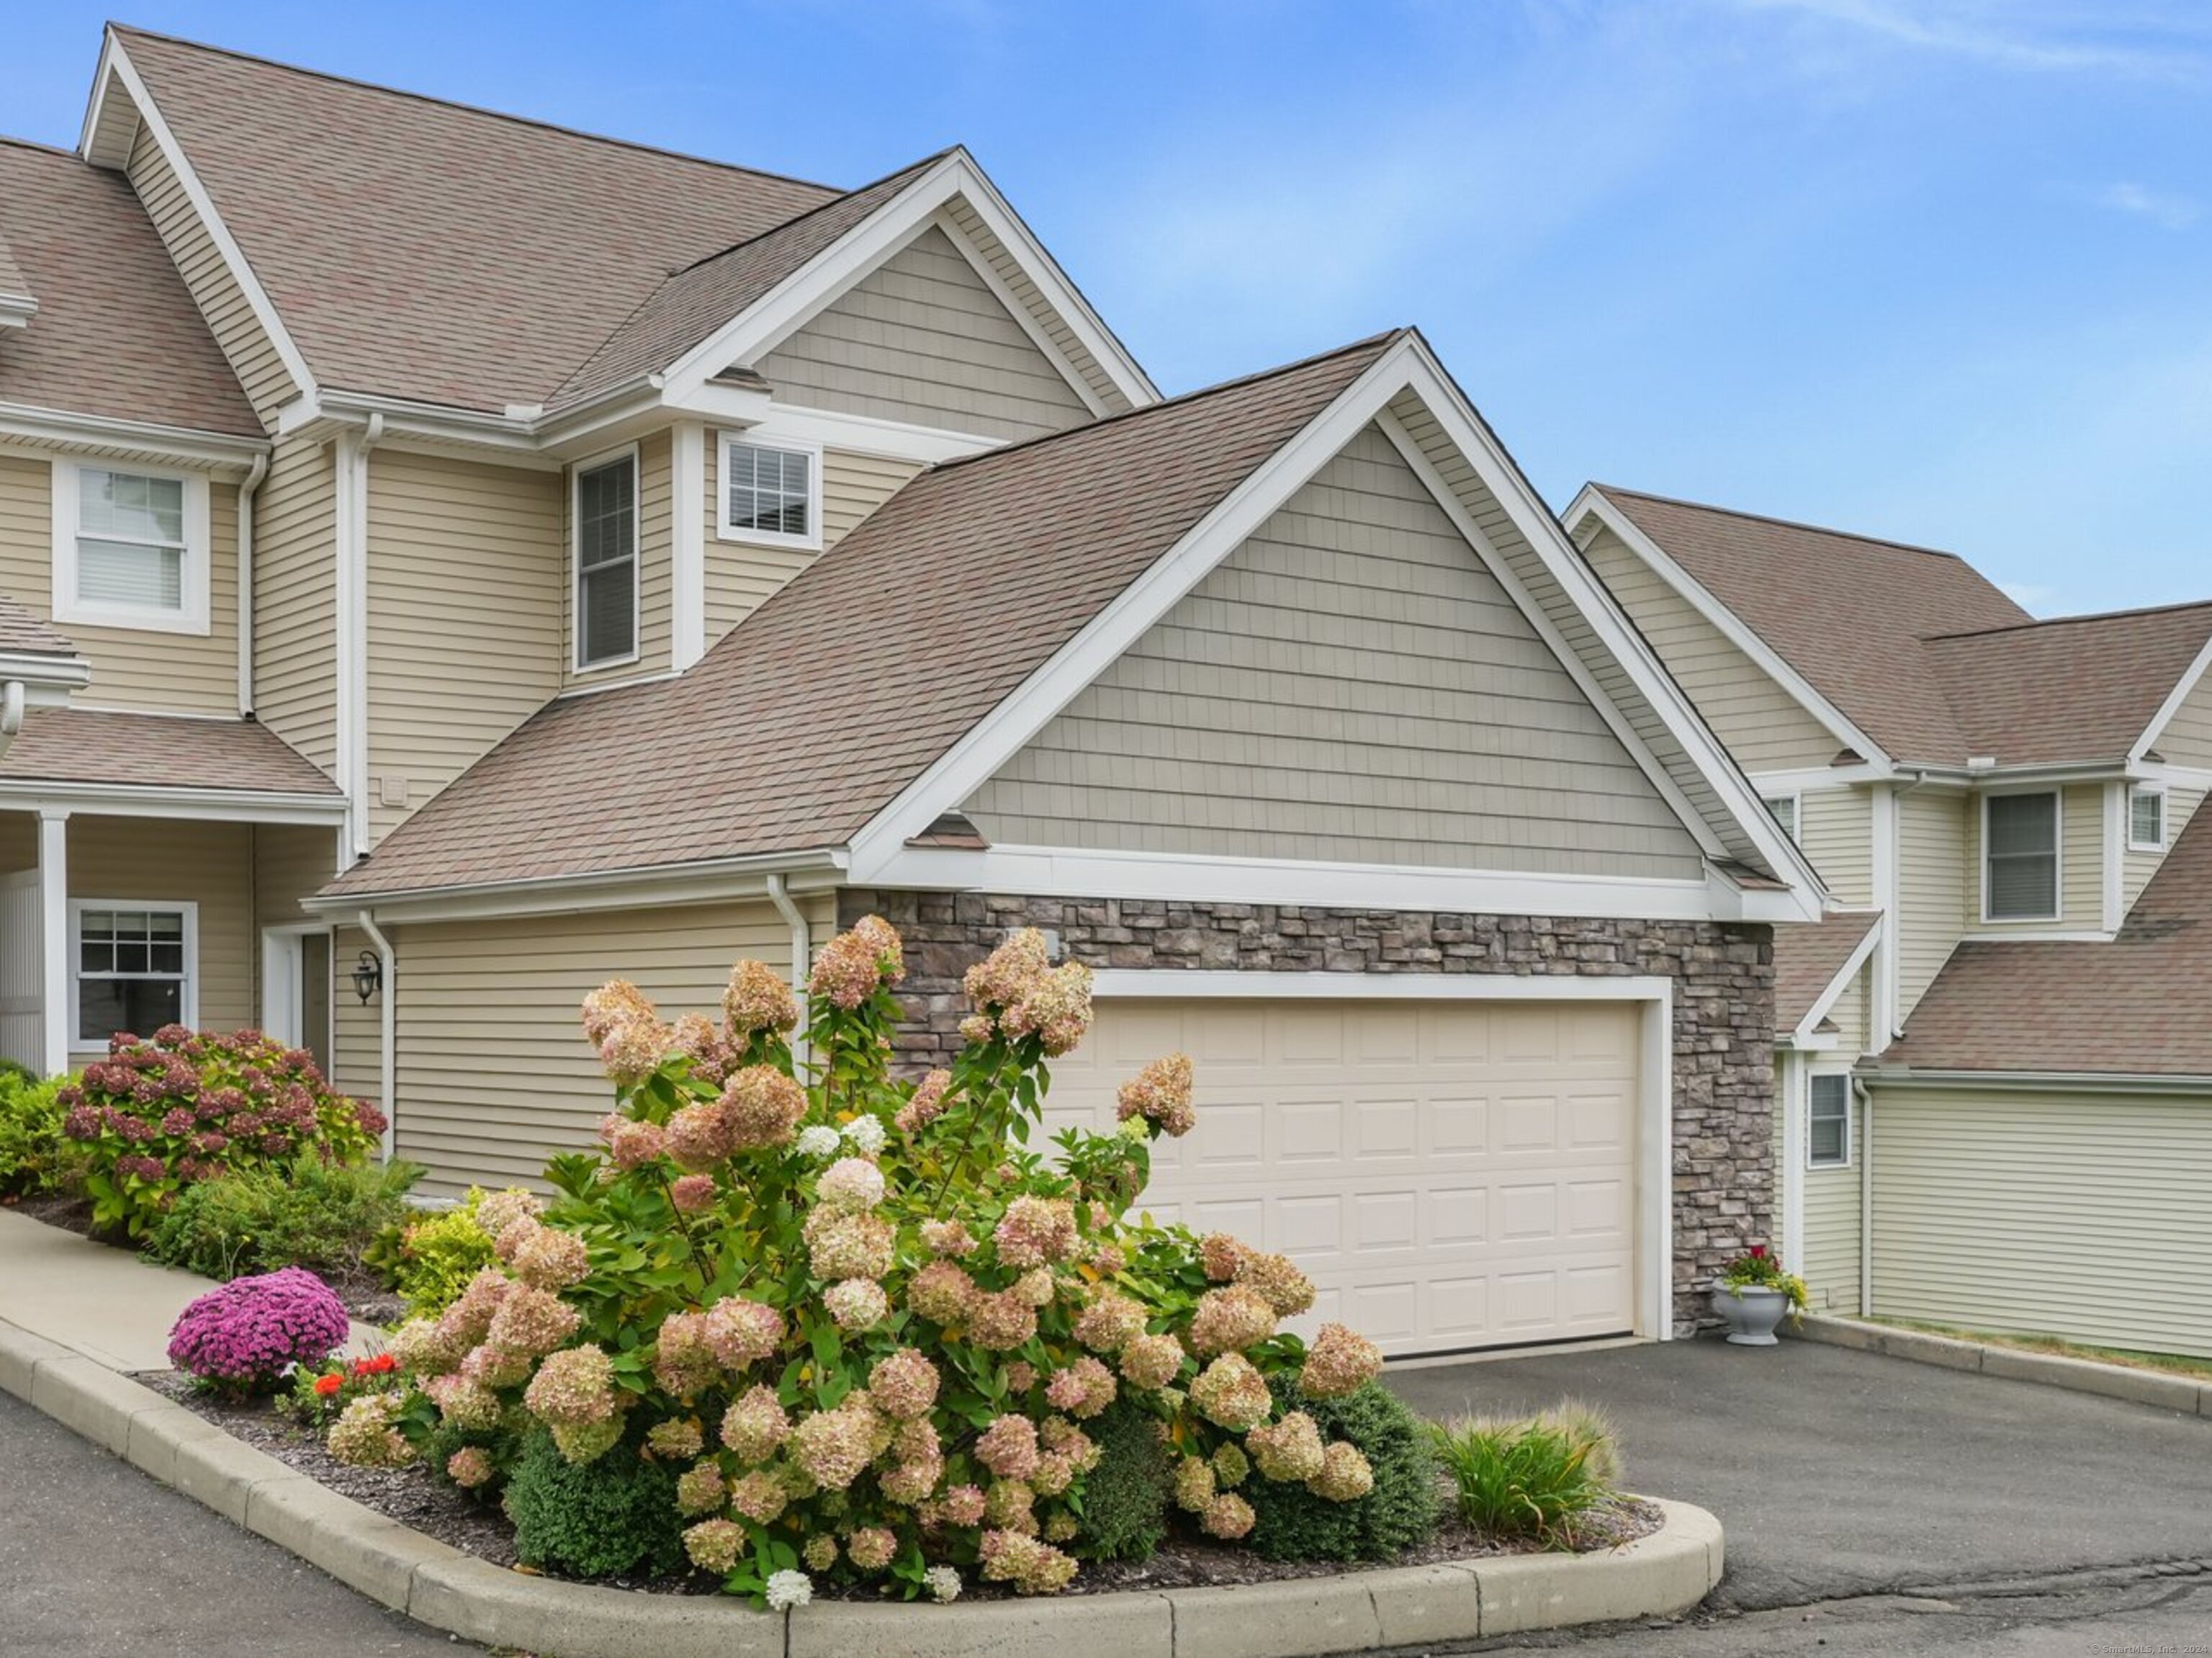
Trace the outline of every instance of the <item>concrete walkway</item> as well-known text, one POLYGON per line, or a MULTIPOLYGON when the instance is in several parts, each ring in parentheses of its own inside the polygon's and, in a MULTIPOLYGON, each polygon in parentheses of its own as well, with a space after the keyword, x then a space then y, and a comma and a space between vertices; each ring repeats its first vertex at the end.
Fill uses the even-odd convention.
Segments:
MULTIPOLYGON (((176 1269, 155 1266, 131 1253, 0 1208, 0 1318, 49 1341, 67 1347, 120 1372, 167 1369, 167 1338, 178 1316, 190 1301, 215 1287, 213 1281, 176 1269)), ((368 1352, 383 1345, 374 1326, 355 1323, 351 1350, 368 1352)))

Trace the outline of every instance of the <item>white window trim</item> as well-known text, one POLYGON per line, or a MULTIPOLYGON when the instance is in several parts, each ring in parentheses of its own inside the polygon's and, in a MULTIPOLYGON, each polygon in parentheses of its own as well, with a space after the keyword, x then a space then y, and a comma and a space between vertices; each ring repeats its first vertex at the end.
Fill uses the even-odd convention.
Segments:
POLYGON ((823 545, 823 449, 821 444, 802 440, 760 436, 743 429, 716 433, 714 490, 716 535, 719 540, 819 552, 823 545), (806 456, 810 461, 807 509, 809 533, 799 535, 736 526, 730 519, 727 486, 730 452, 734 445, 806 456))
POLYGON ((52 613, 57 622, 206 637, 211 632, 210 580, 212 546, 210 479, 204 473, 131 463, 94 464, 58 459, 52 462, 52 613), (78 548, 81 488, 79 473, 86 468, 179 482, 183 485, 184 546, 179 609, 80 600, 78 596, 78 548))
POLYGON ((2124 802, 2128 850, 2142 852, 2164 852, 2166 849, 2171 837, 2167 820, 2167 792, 2163 787, 2133 783, 2127 789, 2124 802), (2156 799, 2159 802, 2160 837, 2154 841, 2139 841, 2135 836, 2135 808, 2138 797, 2156 799))
POLYGON ((635 664, 641 660, 642 640, 642 472, 638 444, 631 443, 580 460, 570 466, 568 485, 569 564, 567 606, 572 674, 594 674, 635 664), (633 576, 632 646, 628 653, 585 661, 581 657, 584 643, 580 600, 580 481, 584 475, 627 459, 632 467, 632 571, 633 576))
POLYGON ((1805 1105, 1804 1166, 1808 1171, 1828 1171, 1850 1168, 1854 1164, 1856 1150, 1855 1126, 1856 1103, 1850 1084, 1850 1073, 1845 1070, 1816 1069, 1808 1073, 1804 1097, 1805 1105), (1843 1118, 1843 1155, 1839 1161, 1822 1161, 1816 1156, 1814 1147, 1814 1085, 1817 1080, 1829 1076, 1841 1077, 1844 1084, 1844 1109, 1843 1118))
POLYGON ((1761 794, 1761 803, 1771 810, 1774 805, 1786 802, 1790 814, 1787 832, 1792 841, 1802 847, 1802 795, 1801 791, 1792 791, 1761 794))
POLYGON ((2064 789, 2057 788, 2030 788, 1986 793, 1980 796, 1979 874, 1981 893, 1979 912, 1981 923, 2002 926, 2049 924, 2063 920, 2065 897, 2064 879, 2064 789), (1991 914, 1990 805, 1993 798, 2047 795, 2053 800, 2053 905, 2049 913, 1996 917, 1991 914))
MULTIPOLYGON (((179 1023, 198 1029, 199 964, 198 955, 198 901, 143 898, 73 898, 69 900, 67 980, 69 987, 68 1030, 71 1053, 105 1053, 106 1041, 90 1042, 80 1036, 82 961, 82 915, 88 911, 119 910, 167 911, 181 912, 183 922, 184 966, 179 1023)), ((138 1032, 137 1035, 150 1036, 151 1032, 138 1032)))

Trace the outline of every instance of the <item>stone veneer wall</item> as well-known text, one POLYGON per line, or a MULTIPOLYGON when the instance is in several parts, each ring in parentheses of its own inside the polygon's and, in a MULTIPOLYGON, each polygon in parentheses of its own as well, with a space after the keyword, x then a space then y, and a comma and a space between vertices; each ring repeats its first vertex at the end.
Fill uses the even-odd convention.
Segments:
POLYGON ((959 987, 965 969, 1022 924, 1056 931, 1066 957, 1098 967, 1580 977, 1664 976, 1674 979, 1674 1315, 1678 1332, 1711 1320, 1699 1288, 1747 1245, 1771 1238, 1773 1220, 1773 979, 1771 928, 1749 924, 1573 919, 1244 905, 854 891, 840 894, 840 925, 877 912, 896 925, 906 941, 908 1027, 900 1039, 902 1064, 921 1070, 957 1049, 957 1023, 968 1009, 959 987))

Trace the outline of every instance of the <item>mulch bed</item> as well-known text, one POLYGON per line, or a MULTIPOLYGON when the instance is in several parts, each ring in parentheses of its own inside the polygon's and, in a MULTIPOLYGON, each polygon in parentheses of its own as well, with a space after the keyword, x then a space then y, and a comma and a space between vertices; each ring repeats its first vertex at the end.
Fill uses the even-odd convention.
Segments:
MULTIPOLYGON (((513 1527, 497 1505, 477 1502, 418 1468, 380 1471, 338 1464, 325 1449, 319 1433, 263 1404, 227 1405, 194 1389, 187 1378, 174 1371, 143 1373, 136 1379, 312 1478, 372 1509, 497 1566, 517 1566, 513 1527)), ((1327 1562, 1269 1562, 1241 1549, 1176 1537, 1144 1563, 1086 1562, 1067 1593, 1077 1594, 1225 1586, 1339 1575, 1347 1568, 1327 1562)), ((1623 1545, 1658 1530, 1663 1517, 1656 1504, 1629 1496, 1583 1519, 1574 1543, 1578 1552, 1595 1552, 1623 1545)), ((1396 1568, 1538 1551, 1533 1545, 1477 1533, 1449 1519, 1428 1544, 1376 1566, 1396 1568)), ((695 1574, 678 1579, 599 1579, 606 1586, 659 1593, 716 1593, 714 1580, 695 1574)), ((876 1592, 864 1586, 823 1586, 818 1592, 826 1598, 873 1599, 876 1592)), ((971 1598, 999 1599, 1009 1593, 992 1584, 969 1584, 965 1594, 971 1598)))

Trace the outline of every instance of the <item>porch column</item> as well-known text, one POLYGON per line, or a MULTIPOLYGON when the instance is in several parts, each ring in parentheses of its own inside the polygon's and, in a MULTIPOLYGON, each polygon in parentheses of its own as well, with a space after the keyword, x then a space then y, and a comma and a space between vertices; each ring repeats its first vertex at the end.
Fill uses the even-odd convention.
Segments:
POLYGON ((68 810, 41 807, 39 814, 39 859, 41 961, 42 1069, 47 1075, 59 1075, 68 1070, 70 1039, 70 971, 68 899, 68 810))

